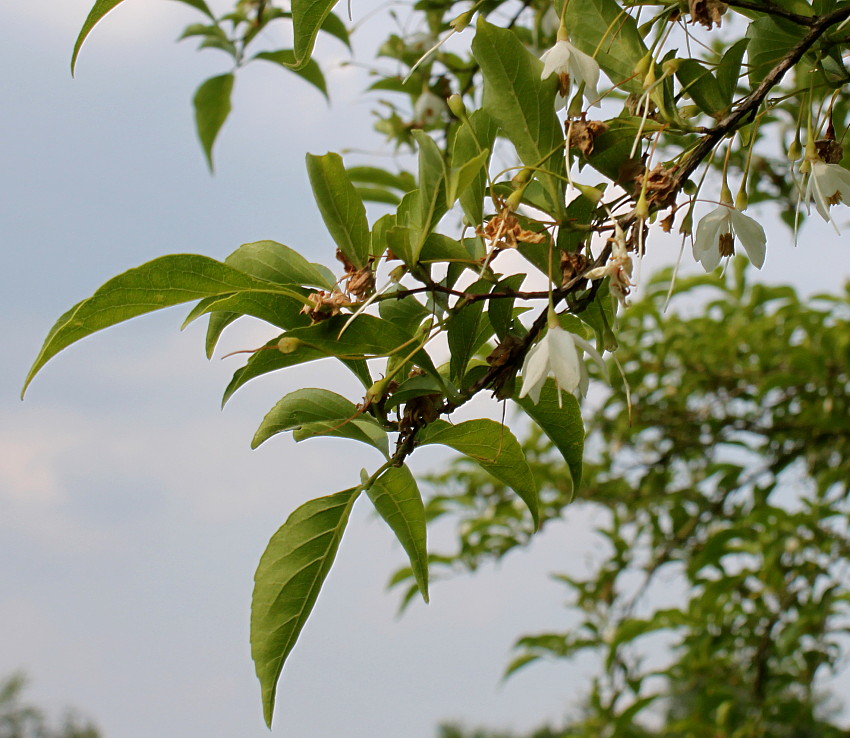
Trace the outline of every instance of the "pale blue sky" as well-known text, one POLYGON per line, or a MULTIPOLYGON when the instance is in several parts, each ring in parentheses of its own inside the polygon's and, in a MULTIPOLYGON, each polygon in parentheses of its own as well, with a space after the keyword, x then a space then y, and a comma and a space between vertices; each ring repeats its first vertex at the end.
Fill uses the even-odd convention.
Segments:
MULTIPOLYGON (((269 536, 301 501, 350 486, 360 466, 375 461, 354 444, 324 439, 299 445, 281 437, 252 453, 248 443, 263 414, 283 394, 303 385, 339 387, 333 367, 318 365, 257 381, 219 411, 220 394, 240 359, 206 361, 201 322, 180 333, 180 308, 135 321, 74 346, 45 369, 22 404, 16 399, 24 375, 55 317, 114 274, 165 253, 194 252, 222 258, 240 243, 273 237, 331 265, 330 243, 309 195, 303 153, 378 145, 366 104, 351 102, 363 79, 347 69, 331 75, 332 108, 312 88, 266 64, 250 69, 238 79, 234 113, 217 147, 217 175, 209 177, 194 136, 189 99, 201 79, 228 70, 223 56, 172 43, 183 24, 196 20, 190 8, 163 0, 127 0, 91 35, 72 81, 68 69, 71 47, 92 0, 12 1, 0 11, 3 110, 0 116, 0 234, 3 244, 0 380, 0 675, 22 667, 33 677, 32 697, 56 709, 71 704, 93 716, 108 738, 186 737, 237 738, 266 735, 246 637, 253 570, 269 536)), ((560 717, 587 678, 586 666, 533 667, 500 688, 498 680, 519 632, 566 627, 561 590, 547 582, 547 573, 592 555, 587 522, 574 512, 526 551, 475 577, 435 584, 431 606, 414 605, 403 619, 395 620, 397 597, 383 591, 387 577, 402 561, 401 552, 361 499, 325 590, 283 674, 273 734, 301 738, 398 736, 428 738, 443 718, 517 729, 560 717)), ((805 232, 795 251, 785 230, 771 231, 765 279, 795 279, 806 291, 836 289, 848 274, 846 247, 821 223, 805 232), (804 246, 818 241, 817 256, 804 246)), ((249 322, 226 333, 222 351, 259 346, 267 333, 249 322)), ((417 453, 417 467, 438 466, 444 455, 417 453)), ((320 52, 343 59, 340 45, 330 41, 320 52)), ((356 17, 369 11, 354 0, 356 17)))

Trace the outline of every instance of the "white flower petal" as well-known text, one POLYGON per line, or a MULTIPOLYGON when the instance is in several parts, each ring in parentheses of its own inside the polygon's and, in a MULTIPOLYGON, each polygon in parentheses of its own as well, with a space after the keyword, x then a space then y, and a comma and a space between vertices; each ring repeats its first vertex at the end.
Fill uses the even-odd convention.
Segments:
POLYGON ((573 338, 577 346, 583 350, 600 368, 604 376, 607 376, 607 367, 601 356, 593 345, 588 341, 578 335, 574 335, 573 338))
POLYGON ((600 107, 598 96, 597 87, 600 75, 600 71, 598 63, 589 55, 573 47, 570 64, 570 70, 577 84, 584 82, 585 86, 584 95, 588 102, 600 107))
POLYGON ((693 246, 693 254, 695 259, 701 263, 706 272, 711 272, 717 267, 721 258, 719 247, 720 236, 731 231, 731 224, 730 219, 732 208, 724 205, 720 205, 701 219, 697 225, 696 236, 693 246))
POLYGON ((549 372, 549 350, 547 341, 542 340, 530 349, 525 358, 522 369, 522 387, 519 395, 520 399, 528 395, 536 404, 539 400, 540 392, 549 372))
POLYGON ((813 162, 809 176, 810 180, 807 186, 807 197, 813 201, 818 212, 825 221, 832 222, 829 211, 829 206, 821 186, 821 181, 824 177, 827 171, 822 168, 828 166, 823 162, 813 162))
POLYGON ((571 392, 580 384, 580 362, 573 335, 565 330, 558 328, 550 328, 544 340, 548 339, 549 345, 549 360, 550 368, 560 389, 571 392))
POLYGON ((572 51, 572 47, 567 41, 559 40, 540 57, 544 64, 543 70, 541 74, 541 79, 546 79, 553 74, 569 73, 569 64, 572 51))
POLYGON ((766 252, 766 236, 763 228, 758 222, 737 210, 731 210, 732 226, 753 265, 759 269, 763 266, 766 252))

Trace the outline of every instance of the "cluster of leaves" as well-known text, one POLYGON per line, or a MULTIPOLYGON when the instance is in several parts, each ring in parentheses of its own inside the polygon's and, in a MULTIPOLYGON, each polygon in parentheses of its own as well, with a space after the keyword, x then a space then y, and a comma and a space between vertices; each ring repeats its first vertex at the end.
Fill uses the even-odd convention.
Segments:
MULTIPOLYGON (((272 538, 257 570, 252 615, 252 648, 270 724, 278 678, 330 568, 354 503, 365 492, 406 551, 416 588, 427 601, 429 561, 424 502, 406 461, 419 445, 442 444, 462 453, 514 494, 533 530, 556 503, 541 497, 537 478, 547 467, 533 465, 508 427, 485 417, 452 424, 446 419, 482 391, 513 401, 554 445, 567 463, 564 486, 572 488, 581 475, 583 428, 576 401, 561 390, 583 394, 588 379, 583 357, 617 349, 616 311, 629 303, 634 254, 644 254, 653 228, 692 234, 700 194, 713 167, 722 171, 719 205, 696 229, 695 255, 709 271, 733 252, 736 235, 758 267, 764 259, 764 229, 741 212, 750 196, 802 201, 831 221, 830 208, 850 195, 850 177, 836 130, 843 130, 847 109, 839 94, 849 77, 842 63, 850 5, 827 0, 646 2, 481 0, 457 15, 456 3, 430 0, 415 5, 422 31, 390 37, 379 53, 397 66, 372 85, 375 90, 407 96, 412 114, 404 119, 395 103, 384 105, 377 127, 396 145, 413 148, 417 172, 347 166, 337 153, 306 156, 311 186, 341 268, 337 273, 272 240, 243 245, 223 262, 192 254, 162 257, 116 277, 62 316, 50 332, 26 382, 57 352, 95 331, 153 310, 196 301, 186 322, 209 315, 206 350, 211 355, 223 330, 241 316, 260 318, 283 332, 253 353, 226 388, 225 400, 250 380, 290 366, 333 356, 363 384, 363 397, 348 399, 328 389, 306 388, 287 394, 269 412, 254 437, 255 446, 284 431, 296 437, 341 436, 373 446, 383 458, 373 471, 363 470, 349 489, 302 504, 272 538), (390 211, 369 222, 366 201, 382 203, 390 211), (737 168, 741 185, 734 205, 727 179, 737 168), (449 51, 453 36, 468 31, 469 46, 449 51), (608 118, 594 121, 589 112, 600 102, 608 118), (719 32, 720 19, 734 12, 738 20, 719 32), (761 150, 779 141, 781 152, 761 150)), ((228 54, 234 70, 255 59, 276 62, 325 90, 324 78, 311 53, 320 30, 348 42, 348 32, 333 11, 337 0, 294 0, 289 8, 262 0, 242 0, 218 18, 203 0, 183 0, 206 18, 183 33, 228 54), (292 23, 292 47, 254 51, 266 28, 277 21, 292 23)), ((195 97, 198 130, 207 158, 230 109, 233 71, 204 81, 195 97)), ((122 0, 97 0, 77 40, 74 61, 89 31, 122 0)))
POLYGON ((26 684, 25 678, 20 673, 0 681, 0 738, 99 738, 99 732, 91 723, 81 720, 71 712, 65 716, 61 727, 55 729, 50 726, 42 710, 36 707, 23 702, 21 696, 26 684))
MULTIPOLYGON (((520 637, 508 675, 541 660, 569 660, 584 651, 597 654, 598 673, 580 706, 581 719, 542 735, 575 736, 846 736, 846 731, 830 720, 822 686, 845 663, 850 625, 850 517, 850 294, 802 301, 790 287, 747 286, 742 267, 723 284, 712 283, 704 315, 688 318, 662 310, 668 274, 654 284, 654 294, 629 310, 620 325, 621 358, 633 390, 631 413, 623 392, 609 392, 590 421, 588 464, 571 510, 596 519, 604 552, 583 572, 575 566, 553 578, 569 592, 568 629, 520 637)), ((508 505, 506 490, 462 463, 436 480, 439 492, 425 506, 430 518, 458 521, 458 549, 434 557, 447 573, 500 558, 525 540, 527 532, 508 505), (484 510, 478 500, 492 500, 484 510)), ((523 444, 551 500, 550 514, 556 519, 573 494, 560 483, 564 465, 537 434, 523 444)), ((705 278, 680 285, 682 293, 703 285, 694 297, 705 294, 705 278)))

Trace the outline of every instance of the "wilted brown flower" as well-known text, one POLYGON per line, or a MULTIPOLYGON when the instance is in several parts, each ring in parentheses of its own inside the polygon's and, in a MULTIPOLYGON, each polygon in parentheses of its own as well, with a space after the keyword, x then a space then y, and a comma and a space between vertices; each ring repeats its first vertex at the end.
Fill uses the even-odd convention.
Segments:
POLYGON ((476 227, 476 234, 490 241, 492 247, 497 250, 509 248, 516 248, 519 242, 537 244, 545 242, 549 235, 544 232, 534 232, 522 228, 518 219, 515 214, 507 208, 492 218, 482 227, 476 227))
POLYGON ((312 325, 339 314, 342 307, 350 305, 348 298, 339 290, 335 290, 330 294, 322 290, 320 290, 307 295, 310 305, 304 305, 300 312, 309 316, 312 325))
POLYGON ((674 205, 677 193, 675 177, 673 169, 667 169, 661 164, 659 164, 647 174, 645 170, 635 178, 636 190, 640 191, 644 189, 644 178, 647 178, 645 193, 648 204, 659 209, 674 205))
POLYGON ((343 264, 347 280, 346 287, 346 291, 358 299, 363 299, 371 295, 374 290, 375 281, 372 266, 373 257, 370 257, 367 265, 360 269, 350 262, 346 256, 341 250, 337 249, 336 254, 336 259, 343 264))
POLYGON ((843 146, 837 141, 828 137, 815 141, 815 145, 817 153, 820 159, 828 164, 837 164, 841 162, 843 158, 843 146))
POLYGON ((691 17, 693 23, 699 23, 709 30, 715 25, 720 26, 722 17, 728 8, 727 4, 719 0, 689 0, 689 9, 691 17))
POLYGON ((585 158, 590 157, 593 152, 596 138, 601 134, 608 130, 607 124, 601 121, 574 120, 565 122, 565 129, 569 136, 569 148, 579 150, 585 158))
MULTIPOLYGON (((565 252, 561 253, 560 265, 562 276, 562 285, 566 285, 577 276, 585 271, 589 264, 589 260, 584 254, 577 252, 565 252)), ((581 279, 581 283, 575 286, 581 288, 586 281, 581 279)))

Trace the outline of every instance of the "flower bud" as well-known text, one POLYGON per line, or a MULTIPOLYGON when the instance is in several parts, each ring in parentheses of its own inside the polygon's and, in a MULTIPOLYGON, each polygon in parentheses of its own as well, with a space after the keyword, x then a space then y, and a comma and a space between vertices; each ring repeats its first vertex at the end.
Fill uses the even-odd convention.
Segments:
POLYGON ((455 32, 460 33, 470 24, 475 13, 475 7, 459 15, 450 21, 449 24, 455 32))
POLYGON ((788 149, 787 156, 790 161, 796 161, 800 159, 802 155, 802 148, 801 143, 798 136, 792 142, 788 149))
POLYGON ((596 187, 574 183, 575 188, 586 198, 591 201, 594 205, 598 204, 604 193, 596 187))
POLYGON ((748 203, 748 194, 745 188, 742 186, 738 192, 735 199, 735 206, 737 210, 743 211, 747 209, 748 203))
POLYGON ((302 343, 302 341, 295 337, 283 336, 278 342, 277 347, 280 352, 284 354, 292 353, 298 349, 302 343))
POLYGON ((465 105, 460 94, 454 93, 448 97, 447 102, 449 108, 453 115, 466 122, 467 117, 467 113, 465 105))
POLYGON ((533 175, 533 170, 528 167, 524 167, 512 178, 511 183, 515 188, 526 185, 531 179, 533 175))
POLYGON ((662 63, 662 70, 665 77, 673 76, 677 72, 683 61, 682 59, 677 58, 673 58, 666 61, 662 63))
POLYGON ((634 216, 641 220, 646 220, 649 215, 649 206, 644 192, 642 192, 634 208, 634 216))

